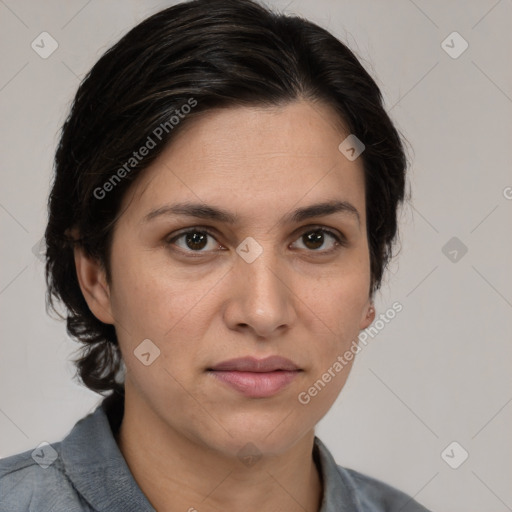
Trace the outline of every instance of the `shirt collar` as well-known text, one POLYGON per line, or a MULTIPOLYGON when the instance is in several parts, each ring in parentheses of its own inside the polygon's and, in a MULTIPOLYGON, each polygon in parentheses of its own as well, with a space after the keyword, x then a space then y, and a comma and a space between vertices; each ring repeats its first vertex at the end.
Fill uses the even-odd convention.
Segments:
MULTIPOLYGON (((121 423, 124 410, 124 396, 115 394, 104 398, 95 411, 77 422, 71 432, 62 442, 61 455, 67 475, 83 498, 98 512, 112 512, 116 511, 131 512, 156 512, 153 508, 134 479, 114 437, 121 423)), ((313 456, 322 480, 323 496, 320 512, 359 512, 361 509, 353 487, 340 471, 330 452, 316 435, 314 441, 313 456)))
POLYGON ((153 508, 135 481, 118 447, 110 424, 119 426, 122 416, 123 403, 124 397, 111 395, 104 399, 94 412, 78 421, 68 436, 63 440, 61 448, 61 455, 66 473, 79 493, 98 512, 112 512, 116 511, 137 512, 155 512, 153 508))
POLYGON ((323 497, 320 512, 361 512, 361 505, 356 495, 354 485, 344 473, 337 468, 339 468, 329 450, 319 438, 315 436, 314 441, 313 456, 319 470, 322 479, 323 493, 323 497))

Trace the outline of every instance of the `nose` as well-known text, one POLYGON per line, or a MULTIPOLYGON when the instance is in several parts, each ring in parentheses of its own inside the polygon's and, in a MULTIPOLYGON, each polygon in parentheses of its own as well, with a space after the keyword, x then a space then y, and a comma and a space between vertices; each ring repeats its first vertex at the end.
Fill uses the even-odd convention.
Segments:
POLYGON ((269 339, 281 335, 292 326, 297 317, 296 310, 297 297, 290 282, 291 274, 285 267, 284 262, 279 262, 270 249, 266 249, 255 261, 249 263, 240 257, 235 262, 231 274, 231 280, 229 284, 229 298, 224 311, 224 320, 231 330, 248 331, 259 338, 269 339))

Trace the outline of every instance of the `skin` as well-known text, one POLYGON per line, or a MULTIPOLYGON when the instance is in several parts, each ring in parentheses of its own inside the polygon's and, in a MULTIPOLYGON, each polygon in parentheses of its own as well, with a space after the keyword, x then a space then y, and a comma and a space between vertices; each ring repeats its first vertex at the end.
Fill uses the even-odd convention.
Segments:
POLYGON ((93 314, 103 322, 114 324, 126 368, 125 391, 125 413, 117 442, 138 484, 157 511, 283 510, 290 511, 319 511, 322 497, 322 481, 312 458, 315 426, 328 411, 346 382, 352 363, 347 364, 306 406, 296 398, 314 384, 375 318, 369 294, 370 266, 366 226, 363 165, 361 158, 350 162, 337 148, 347 134, 329 106, 302 100, 277 108, 240 107, 211 111, 190 121, 153 164, 140 175, 126 194, 114 232, 111 257, 112 279, 108 283, 101 264, 76 249, 75 260, 81 289, 93 314), (292 360, 303 370, 288 386, 269 398, 248 398, 212 376, 206 369, 225 360, 246 356, 262 358, 276 354, 292 360), (164 205, 183 201, 200 202, 226 210, 239 217, 235 224, 182 216, 160 215, 145 223, 143 219, 151 211, 164 205), (279 220, 294 209, 333 200, 351 202, 360 216, 343 212, 282 224, 279 220), (171 242, 181 229, 197 227, 208 228, 212 234, 198 251, 184 236, 171 242), (247 263, 235 250, 246 237, 253 237, 264 251, 253 263, 247 263), (133 353, 143 339, 149 339, 160 349, 160 355, 147 367, 133 353), (344 247, 328 234, 316 245, 303 236, 322 227, 346 236, 344 247), (262 459, 248 467, 236 455, 248 442, 257 447, 262 459))

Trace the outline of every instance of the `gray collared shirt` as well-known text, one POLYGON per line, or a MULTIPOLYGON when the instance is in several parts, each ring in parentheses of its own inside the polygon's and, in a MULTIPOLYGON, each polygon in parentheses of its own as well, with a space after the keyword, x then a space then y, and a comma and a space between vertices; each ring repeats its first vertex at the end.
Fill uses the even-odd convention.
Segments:
MULTIPOLYGON (((0 460, 0 512, 146 512, 155 511, 135 481, 117 444, 114 435, 121 423, 124 403, 122 398, 111 395, 103 400, 94 412, 79 420, 68 435, 60 442, 23 452, 0 460)), ((323 481, 323 499, 320 512, 429 512, 424 507, 405 494, 390 486, 353 470, 338 466, 326 446, 316 436, 313 453, 323 481)))

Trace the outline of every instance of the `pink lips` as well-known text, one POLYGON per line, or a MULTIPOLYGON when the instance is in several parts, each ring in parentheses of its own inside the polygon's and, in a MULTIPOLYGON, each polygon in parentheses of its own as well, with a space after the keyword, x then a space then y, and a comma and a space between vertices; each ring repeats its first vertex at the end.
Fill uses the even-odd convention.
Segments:
POLYGON ((302 370, 297 367, 292 361, 278 356, 271 356, 264 359, 258 359, 250 357, 228 360, 208 369, 217 378, 235 389, 247 397, 256 398, 261 398, 273 396, 289 384, 302 370))

